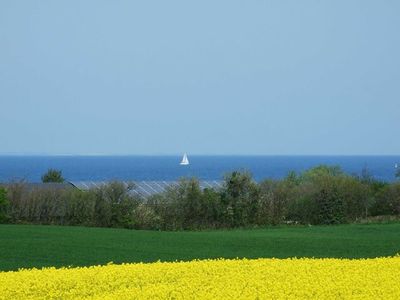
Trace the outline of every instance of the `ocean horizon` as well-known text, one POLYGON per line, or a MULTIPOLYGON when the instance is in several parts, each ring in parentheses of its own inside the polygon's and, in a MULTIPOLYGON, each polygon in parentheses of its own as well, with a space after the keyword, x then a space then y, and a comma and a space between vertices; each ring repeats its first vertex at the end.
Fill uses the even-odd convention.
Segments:
POLYGON ((222 180, 225 174, 237 170, 250 172, 257 181, 269 178, 275 179, 284 178, 291 170, 299 173, 316 166, 323 164, 333 166, 338 165, 348 174, 358 176, 366 168, 371 176, 378 180, 391 182, 395 180, 395 164, 400 162, 400 155, 254 155, 189 155, 189 166, 180 166, 182 155, 0 155, 0 182, 23 180, 30 182, 40 182, 43 174, 50 168, 61 170, 66 181, 96 181, 125 180, 142 181, 151 180, 170 181, 185 177, 196 177, 202 180, 222 180))

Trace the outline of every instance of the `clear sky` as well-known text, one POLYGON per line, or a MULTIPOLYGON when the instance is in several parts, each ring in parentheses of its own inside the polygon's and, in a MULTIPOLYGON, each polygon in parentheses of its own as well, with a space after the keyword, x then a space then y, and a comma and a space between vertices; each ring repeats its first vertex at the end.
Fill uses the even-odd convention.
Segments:
POLYGON ((110 1, 92 0, 34 1, 2 0, 0 4, 0 153, 35 154, 177 154, 185 151, 192 154, 400 154, 400 0, 260 1, 227 0, 209 1, 110 1))

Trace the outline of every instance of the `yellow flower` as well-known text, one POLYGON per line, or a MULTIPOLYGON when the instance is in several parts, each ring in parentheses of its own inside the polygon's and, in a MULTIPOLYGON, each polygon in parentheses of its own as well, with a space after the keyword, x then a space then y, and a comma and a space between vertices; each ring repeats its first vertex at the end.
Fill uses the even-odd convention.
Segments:
POLYGON ((353 260, 345 259, 284 259, 198 260, 190 262, 177 262, 167 263, 159 262, 148 264, 129 264, 57 269, 53 268, 25 270, 14 272, 0 272, 0 299, 379 299, 400 299, 399 275, 400 271, 400 257, 353 260))

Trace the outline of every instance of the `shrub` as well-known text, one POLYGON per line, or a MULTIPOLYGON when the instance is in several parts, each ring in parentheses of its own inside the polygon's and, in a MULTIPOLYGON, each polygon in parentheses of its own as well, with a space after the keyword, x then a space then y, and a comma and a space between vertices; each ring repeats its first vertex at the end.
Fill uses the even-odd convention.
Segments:
POLYGON ((193 178, 191 179, 184 179, 180 181, 175 194, 177 196, 173 199, 173 203, 176 207, 175 206, 175 210, 180 218, 178 218, 181 227, 185 229, 197 228, 202 221, 202 218, 204 214, 203 208, 202 197, 202 192, 198 180, 193 178))
POLYGON ((259 186, 259 195, 258 216, 258 220, 257 224, 261 225, 266 224, 271 224, 273 225, 282 223, 287 217, 288 211, 288 205, 293 197, 293 191, 296 185, 292 181, 288 180, 279 181, 275 180, 266 180, 261 182, 259 186))
POLYGON ((29 199, 28 194, 28 190, 26 184, 22 181, 11 182, 11 183, 7 185, 7 193, 9 204, 9 215, 11 223, 18 223, 26 221, 26 216, 28 209, 29 203, 33 199, 29 199))
POLYGON ((372 210, 373 215, 400 215, 400 183, 395 183, 386 186, 377 194, 375 203, 371 210, 372 210))
POLYGON ((133 184, 126 185, 120 182, 114 181, 92 190, 89 192, 94 193, 95 202, 94 205, 94 225, 102 227, 123 227, 130 228, 134 226, 134 217, 133 219, 134 210, 139 203, 139 199, 137 197, 133 196, 131 192, 134 187, 133 184))
POLYGON ((223 209, 222 210, 220 192, 211 188, 207 188, 203 190, 201 197, 202 207, 202 214, 201 219, 202 221, 200 225, 201 228, 217 228, 222 226, 221 221, 221 217, 223 209))
POLYGON ((328 183, 327 185, 323 187, 313 196, 316 203, 317 211, 315 220, 315 224, 323 224, 327 225, 332 224, 338 224, 343 223, 345 219, 344 214, 344 200, 337 187, 333 184, 328 183))
POLYGON ((65 181, 65 180, 62 176, 62 171, 54 169, 49 169, 41 178, 43 183, 61 183, 65 181))
POLYGON ((155 213, 160 219, 160 225, 161 229, 166 230, 177 230, 176 212, 174 210, 173 212, 174 206, 171 202, 171 198, 168 196, 172 190, 167 190, 167 192, 162 193, 153 195, 148 198, 145 204, 147 207, 151 207, 155 213))
POLYGON ((142 199, 134 194, 134 185, 120 182, 112 182, 88 191, 81 191, 73 189, 57 189, 52 184, 41 188, 21 182, 14 182, 7 185, 7 201, 3 201, 5 193, 0 191, 0 219, 3 223, 6 217, 8 221, 14 223, 63 224, 108 227, 123 227, 127 228, 175 230, 188 229, 223 228, 289 223, 314 224, 335 224, 358 221, 377 215, 400 215, 400 183, 387 183, 376 181, 365 171, 362 177, 347 176, 339 167, 321 165, 299 174, 291 172, 283 180, 266 180, 257 184, 248 172, 233 172, 225 175, 222 189, 201 189, 198 179, 193 178, 181 179, 177 185, 169 187, 166 192, 142 199))
POLYGON ((204 223, 204 219, 206 212, 206 208, 203 202, 203 193, 197 179, 192 178, 190 179, 181 179, 178 184, 179 185, 169 187, 166 192, 158 196, 153 197, 147 202, 155 208, 155 212, 159 214, 160 217, 164 222, 163 228, 172 230, 183 229, 193 229, 201 227, 201 224, 204 223))
POLYGON ((32 222, 40 224, 58 224, 62 223, 63 216, 65 215, 65 207, 63 204, 63 194, 67 191, 58 189, 51 188, 45 189, 35 188, 28 191, 26 201, 24 201, 26 208, 25 214, 22 219, 23 221, 28 222, 32 222))
POLYGON ((91 191, 82 191, 73 189, 64 194, 65 212, 65 218, 63 219, 64 223, 71 225, 81 225, 90 226, 95 224, 95 204, 96 202, 95 193, 91 191))
POLYGON ((343 195, 343 191, 341 187, 341 183, 346 177, 338 167, 332 167, 320 166, 306 172, 303 180, 307 183, 311 184, 311 191, 309 195, 310 199, 313 203, 315 209, 311 223, 316 224, 337 224, 345 222, 345 200, 343 195))
POLYGON ((7 192, 5 188, 1 187, 0 188, 0 223, 4 223, 8 221, 9 218, 8 213, 9 206, 9 202, 7 198, 7 192))
POLYGON ((152 207, 143 203, 140 203, 135 209, 133 214, 134 224, 134 228, 139 229, 143 229, 158 230, 162 229, 162 220, 160 216, 156 214, 156 213, 152 207))
POLYGON ((305 195, 302 197, 297 197, 291 201, 288 207, 288 212, 287 221, 288 223, 313 224, 318 223, 315 217, 318 211, 316 202, 314 198, 309 195, 305 195))
POLYGON ((372 180, 368 182, 366 181, 361 181, 349 176, 344 176, 339 183, 339 188, 344 201, 344 206, 346 218, 349 221, 354 221, 359 219, 368 217, 370 209, 374 201, 373 192, 371 188, 372 180))
POLYGON ((305 181, 309 180, 314 181, 312 180, 317 180, 322 177, 328 177, 326 176, 332 177, 336 177, 344 175, 344 173, 341 169, 340 166, 319 165, 306 171, 300 176, 299 180, 301 181, 305 181))
POLYGON ((245 171, 244 173, 238 172, 233 172, 226 175, 224 181, 224 187, 221 193, 221 203, 224 210, 223 215, 223 221, 228 227, 245 226, 250 224, 254 224, 257 214, 259 203, 259 189, 257 184, 252 179, 251 175, 245 171))

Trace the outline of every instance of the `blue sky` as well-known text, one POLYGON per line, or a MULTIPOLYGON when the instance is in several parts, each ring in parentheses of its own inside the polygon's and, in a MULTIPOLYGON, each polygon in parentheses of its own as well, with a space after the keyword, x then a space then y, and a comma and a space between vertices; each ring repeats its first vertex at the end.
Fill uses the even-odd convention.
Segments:
POLYGON ((175 154, 185 152, 196 154, 400 154, 400 1, 296 1, 100 1, 8 1, 0 1, 0 154, 175 154))

